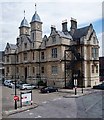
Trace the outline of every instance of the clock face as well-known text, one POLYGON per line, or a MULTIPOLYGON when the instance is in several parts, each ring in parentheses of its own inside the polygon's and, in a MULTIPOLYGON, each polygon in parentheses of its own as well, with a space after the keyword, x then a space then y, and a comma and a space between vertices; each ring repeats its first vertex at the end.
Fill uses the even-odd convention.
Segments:
POLYGON ((27 30, 24 31, 27 33, 27 30))

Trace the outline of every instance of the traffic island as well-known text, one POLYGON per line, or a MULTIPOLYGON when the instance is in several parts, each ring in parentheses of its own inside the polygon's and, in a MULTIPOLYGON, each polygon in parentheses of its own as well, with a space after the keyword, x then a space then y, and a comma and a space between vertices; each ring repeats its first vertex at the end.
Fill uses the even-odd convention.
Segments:
POLYGON ((86 95, 94 93, 98 91, 99 90, 94 90, 90 88, 84 88, 84 90, 83 94, 80 88, 77 89, 77 94, 75 94, 75 90, 73 89, 69 90, 71 89, 59 89, 58 93, 59 92, 63 93, 67 93, 67 95, 63 95, 64 98, 76 98, 86 95))

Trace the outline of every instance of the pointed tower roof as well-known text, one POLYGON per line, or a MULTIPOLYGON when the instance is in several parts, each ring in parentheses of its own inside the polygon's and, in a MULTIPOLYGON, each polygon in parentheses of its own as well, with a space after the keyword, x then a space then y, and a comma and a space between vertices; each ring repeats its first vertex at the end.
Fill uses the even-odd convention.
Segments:
POLYGON ((20 26, 21 27, 29 27, 29 25, 25 17, 25 10, 24 13, 24 18, 21 23, 20 26))
POLYGON ((32 18, 31 22, 36 22, 34 21, 41 22, 41 20, 38 14, 37 15, 36 5, 35 3, 35 13, 32 18))

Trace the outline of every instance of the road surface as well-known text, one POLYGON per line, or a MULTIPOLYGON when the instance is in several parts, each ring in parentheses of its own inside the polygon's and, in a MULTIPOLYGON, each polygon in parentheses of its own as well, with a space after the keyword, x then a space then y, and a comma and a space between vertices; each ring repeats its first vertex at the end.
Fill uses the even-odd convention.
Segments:
POLYGON ((85 95, 81 97, 75 98, 66 98, 62 97, 54 98, 51 100, 49 100, 42 102, 42 104, 38 107, 34 109, 28 110, 20 113, 14 114, 9 116, 8 118, 102 118, 103 114, 102 113, 102 91, 98 91, 92 94, 85 95))

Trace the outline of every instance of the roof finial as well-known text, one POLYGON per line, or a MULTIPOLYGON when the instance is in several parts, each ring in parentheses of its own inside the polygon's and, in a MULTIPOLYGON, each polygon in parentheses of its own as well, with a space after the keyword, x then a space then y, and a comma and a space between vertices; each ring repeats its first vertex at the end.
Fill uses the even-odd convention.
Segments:
POLYGON ((25 17, 25 9, 24 11, 24 19, 25 17))
POLYGON ((35 12, 37 12, 37 6, 35 2, 35 12))

